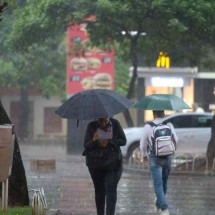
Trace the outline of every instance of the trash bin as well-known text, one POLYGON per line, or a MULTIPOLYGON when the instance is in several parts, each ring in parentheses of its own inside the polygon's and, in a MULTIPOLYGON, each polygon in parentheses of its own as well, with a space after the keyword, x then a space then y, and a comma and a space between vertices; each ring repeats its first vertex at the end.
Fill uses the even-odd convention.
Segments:
POLYGON ((6 125, 0 125, 0 182, 2 182, 6 180, 10 174, 10 170, 11 170, 13 154, 14 144, 14 138, 12 134, 13 125, 8 124, 6 125))
POLYGON ((8 206, 8 177, 10 176, 11 172, 13 156, 14 144, 15 135, 13 131, 13 125, 9 124, 5 124, 7 125, 0 125, 0 181, 2 184, 2 210, 5 211, 7 210, 8 206))

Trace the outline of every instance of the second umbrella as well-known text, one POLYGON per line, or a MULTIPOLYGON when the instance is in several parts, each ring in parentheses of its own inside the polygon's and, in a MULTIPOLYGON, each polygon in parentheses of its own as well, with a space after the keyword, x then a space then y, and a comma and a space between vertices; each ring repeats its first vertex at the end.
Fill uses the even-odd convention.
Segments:
POLYGON ((138 101, 138 102, 133 105, 134 108, 148 110, 175 110, 190 109, 190 108, 180 97, 170 94, 151 94, 153 95, 145 96, 138 101))

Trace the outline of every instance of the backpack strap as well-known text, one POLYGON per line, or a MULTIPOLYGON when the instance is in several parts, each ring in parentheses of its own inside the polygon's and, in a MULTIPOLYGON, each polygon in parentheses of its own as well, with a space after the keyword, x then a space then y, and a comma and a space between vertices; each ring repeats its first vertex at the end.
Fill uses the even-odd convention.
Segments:
MULTIPOLYGON (((150 142, 149 138, 147 138, 148 142, 147 149, 148 152, 155 154, 155 152, 153 151, 155 151, 153 147, 151 142, 153 141, 152 138, 150 142)), ((145 123, 148 124, 152 127, 156 126, 158 125, 151 121, 145 123)))
POLYGON ((147 124, 148 124, 152 127, 158 125, 151 121, 146 123, 147 124))

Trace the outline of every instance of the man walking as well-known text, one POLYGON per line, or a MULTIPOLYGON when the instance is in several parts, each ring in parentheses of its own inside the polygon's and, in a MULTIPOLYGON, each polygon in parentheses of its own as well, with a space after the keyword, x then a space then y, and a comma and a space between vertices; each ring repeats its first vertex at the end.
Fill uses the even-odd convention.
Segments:
MULTIPOLYGON (((165 130, 169 130, 166 135, 171 135, 171 141, 175 144, 172 146, 171 145, 167 151, 167 147, 161 147, 155 146, 156 142, 155 138, 155 131, 156 127, 160 124, 162 125, 162 121, 164 116, 164 110, 154 111, 153 109, 153 115, 154 119, 152 123, 147 123, 144 127, 143 134, 140 141, 140 150, 144 158, 144 162, 148 161, 148 163, 152 178, 154 187, 154 190, 156 197, 155 203, 157 210, 161 212, 160 215, 169 215, 168 205, 166 199, 167 187, 167 183, 171 168, 172 158, 173 158, 172 153, 173 155, 176 148, 176 143, 178 142, 178 138, 176 134, 173 126, 171 123, 167 123, 167 126, 159 133, 163 133, 165 130), (171 150, 172 147, 172 151, 171 150)), ((169 141, 165 141, 167 142, 163 144, 165 144, 169 141)))

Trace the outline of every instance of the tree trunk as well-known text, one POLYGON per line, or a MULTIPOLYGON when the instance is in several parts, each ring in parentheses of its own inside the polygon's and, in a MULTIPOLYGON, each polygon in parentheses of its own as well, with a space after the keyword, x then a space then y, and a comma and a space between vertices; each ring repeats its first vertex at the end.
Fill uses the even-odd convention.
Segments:
POLYGON ((29 132, 28 131, 28 121, 29 115, 28 94, 28 88, 26 87, 22 88, 21 87, 20 94, 20 112, 21 110, 20 117, 20 132, 19 136, 22 141, 26 141, 28 137, 29 132))
MULTIPOLYGON (((136 76, 137 73, 135 68, 134 68, 132 73, 132 77, 130 83, 129 82, 129 87, 127 95, 127 98, 131 99, 134 89, 135 86, 136 76)), ((133 127, 134 125, 134 124, 129 111, 127 110, 123 113, 125 118, 125 119, 128 126, 129 127, 133 127)))
MULTIPOLYGON (((8 205, 12 207, 17 206, 29 206, 29 199, 27 183, 24 166, 23 163, 18 143, 16 136, 15 137, 14 148, 13 159, 11 175, 9 178, 9 184, 8 201, 8 205)), ((4 108, 0 101, 0 124, 11 124, 11 122, 4 108)), ((0 184, 0 190, 2 189, 0 184)))
POLYGON ((211 136, 210 140, 208 144, 207 152, 207 156, 209 163, 210 167, 213 163, 215 158, 215 113, 212 120, 211 132, 211 136))
POLYGON ((8 4, 7 2, 4 2, 0 4, 0 22, 1 22, 3 18, 2 19, 1 15, 5 9, 8 4))
MULTIPOLYGON (((140 100, 145 94, 145 79, 143 78, 139 78, 138 80, 137 95, 137 99, 140 100)), ((143 126, 144 122, 144 111, 140 109, 138 109, 137 112, 137 126, 143 126)))
MULTIPOLYGON (((130 54, 132 61, 133 68, 131 82, 130 80, 129 87, 127 94, 127 98, 131 99, 134 94, 135 85, 137 77, 138 60, 137 53, 137 43, 138 37, 130 37, 131 44, 130 47, 130 54)), ((134 125, 133 121, 130 115, 129 111, 125 111, 127 112, 124 112, 124 116, 127 123, 128 127, 133 127, 134 125)))

